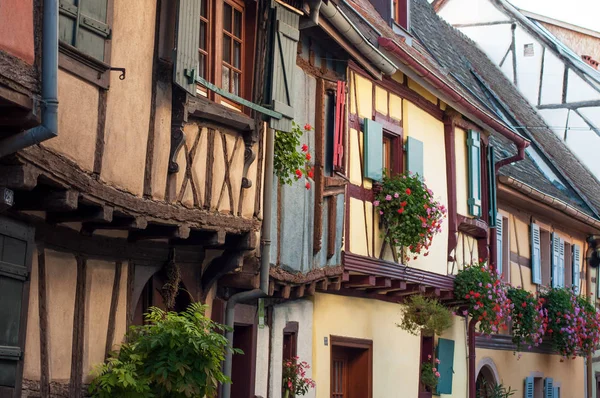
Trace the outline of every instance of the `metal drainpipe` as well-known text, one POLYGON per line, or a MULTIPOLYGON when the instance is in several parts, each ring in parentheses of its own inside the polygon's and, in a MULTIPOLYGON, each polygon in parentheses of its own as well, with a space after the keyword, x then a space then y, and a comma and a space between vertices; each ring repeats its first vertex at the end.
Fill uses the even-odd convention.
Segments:
POLYGON ((469 321, 468 334, 468 357, 469 361, 468 366, 468 398, 476 398, 476 390, 475 367, 476 358, 475 335, 475 328, 477 321, 474 317, 469 321))
POLYGON ((42 66, 42 124, 36 127, 11 136, 7 138, 0 140, 0 158, 41 142, 57 136, 58 132, 58 15, 58 6, 59 0, 45 0, 43 10, 42 66))
MULTIPOLYGON (((242 292, 232 295, 227 302, 225 320, 225 324, 231 329, 226 332, 226 337, 230 345, 233 347, 235 307, 237 303, 244 302, 266 296, 268 293, 271 243, 271 225, 272 203, 273 181, 273 168, 274 130, 268 127, 266 135, 266 153, 264 183, 264 196, 261 247, 261 251, 260 288, 249 291, 242 292)), ((225 355, 224 366, 224 373, 227 377, 231 377, 232 373, 232 350, 227 350, 225 355)), ((230 398, 231 394, 231 383, 224 383, 221 387, 221 398, 230 398)))
MULTIPOLYGON (((592 257, 593 252, 595 249, 593 246, 593 241, 590 236, 586 242, 587 247, 585 259, 586 287, 586 292, 588 299, 591 297, 592 291, 592 285, 590 268, 589 264, 592 257)), ((587 397, 592 398, 592 388, 593 358, 593 353, 586 356, 586 377, 587 397)), ((600 283, 598 279, 596 283, 600 283)))

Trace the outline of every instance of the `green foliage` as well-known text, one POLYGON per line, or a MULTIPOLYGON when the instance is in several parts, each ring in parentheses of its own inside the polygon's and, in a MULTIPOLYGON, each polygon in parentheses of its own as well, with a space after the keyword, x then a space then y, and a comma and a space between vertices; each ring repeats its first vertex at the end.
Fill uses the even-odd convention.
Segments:
POLYGON ((537 298, 531 293, 521 288, 509 287, 507 291, 507 298, 510 299, 512 312, 508 320, 512 320, 512 329, 513 341, 517 347, 517 351, 521 351, 523 346, 527 346, 529 349, 542 343, 542 338, 545 332, 544 317, 543 300, 537 298))
MULTIPOLYGON (((126 343, 122 345, 118 353, 112 353, 105 363, 98 366, 94 372, 95 377, 90 386, 89 391, 92 396, 101 398, 118 397, 126 398, 131 397, 211 397, 216 395, 218 384, 231 382, 220 370, 226 349, 232 349, 225 338, 221 333, 225 327, 214 323, 204 315, 206 307, 198 303, 193 303, 183 313, 167 312, 153 306, 145 316, 147 324, 142 326, 132 326, 126 343)), ((233 350, 238 353, 242 351, 233 350)))
MULTIPOLYGON (((309 165, 311 157, 307 145, 300 145, 303 134, 312 130, 312 127, 308 124, 304 125, 304 130, 294 122, 292 122, 293 126, 291 132, 286 132, 276 131, 275 135, 274 150, 274 172, 281 183, 291 185, 294 181, 304 177, 308 177, 313 178, 312 174, 313 172, 309 165), (301 146, 301 151, 297 150, 301 146)), ((310 188, 310 183, 306 181, 306 189, 310 188)))
POLYGON ((398 326, 404 330, 414 335, 419 335, 421 332, 427 336, 439 335, 452 326, 452 314, 450 310, 442 305, 438 300, 426 298, 420 295, 413 295, 407 301, 402 312, 402 321, 398 326))
POLYGON ((377 209, 385 228, 384 238, 393 248, 403 248, 408 251, 402 259, 407 262, 423 251, 426 257, 434 235, 441 232, 441 224, 446 212, 445 206, 434 200, 433 193, 417 175, 413 175, 409 173, 392 176, 384 176, 381 190, 377 195, 373 204, 377 209))
POLYGON ((477 398, 508 398, 513 395, 514 395, 517 390, 512 390, 510 386, 507 388, 501 384, 489 384, 484 381, 481 389, 477 391, 477 398))
POLYGON ((434 391, 437 386, 439 380, 440 374, 434 364, 430 362, 423 362, 421 365, 421 376, 420 380, 422 384, 426 387, 428 391, 434 391))

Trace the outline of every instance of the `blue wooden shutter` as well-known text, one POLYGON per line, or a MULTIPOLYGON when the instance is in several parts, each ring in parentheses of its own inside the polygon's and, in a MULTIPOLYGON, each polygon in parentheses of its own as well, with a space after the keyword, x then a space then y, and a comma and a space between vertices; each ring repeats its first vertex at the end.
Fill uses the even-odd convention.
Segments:
POLYGON ((556 233, 551 233, 551 240, 552 242, 551 247, 552 251, 551 262, 551 276, 552 278, 551 285, 554 289, 560 287, 560 278, 559 274, 560 266, 560 248, 559 250, 560 243, 560 239, 556 233))
MULTIPOLYGON (((268 60, 271 60, 268 70, 266 91, 266 101, 269 107, 283 115, 281 119, 270 118, 270 127, 277 130, 289 132, 292 128, 292 122, 294 118, 294 106, 296 94, 294 89, 297 51, 297 45, 299 38, 299 15, 279 4, 273 1, 274 7, 272 20, 274 20, 273 29, 269 46, 268 60)), ((298 122, 303 126, 303 120, 298 122)))
POLYGON ((383 161, 382 157, 383 149, 383 125, 365 117, 364 122, 364 177, 377 181, 381 180, 383 175, 383 161))
POLYGON ((21 377, 23 351, 25 342, 20 330, 26 326, 28 299, 28 269, 30 265, 33 242, 33 229, 4 219, 0 221, 0 228, 3 232, 0 236, 0 381, 0 391, 5 387, 18 389, 21 377))
POLYGON ((503 218, 501 214, 496 214, 495 222, 496 224, 496 239, 497 243, 496 248, 496 265, 497 271, 501 274, 507 270, 503 270, 503 256, 504 252, 503 243, 503 218))
POLYGON ((544 383, 544 398, 554 398, 554 392, 553 379, 551 378, 545 378, 544 383))
POLYGON ((455 342, 452 340, 440 338, 439 337, 436 349, 436 357, 440 362, 437 366, 440 377, 438 380, 437 389, 437 394, 452 394, 453 369, 454 351, 455 342))
POLYGON ((423 142, 409 136, 407 139, 407 170, 422 177, 424 176, 424 147, 423 142))
POLYGON ((577 296, 579 294, 580 278, 580 246, 576 244, 572 246, 572 284, 574 292, 577 296))
POLYGON ((174 75, 173 79, 176 84, 191 94, 196 95, 196 84, 195 80, 198 70, 199 55, 198 51, 199 45, 200 19, 200 0, 179 0, 178 4, 177 13, 176 38, 175 39, 176 46, 174 50, 174 66, 173 71, 174 75))
POLYGON ((563 239, 559 239, 559 248, 558 246, 559 254, 558 273, 559 287, 565 288, 565 250, 564 252, 565 243, 563 239))
POLYGON ((490 227, 494 228, 497 224, 497 185, 495 171, 495 156, 494 151, 492 146, 488 146, 488 154, 487 158, 488 162, 488 171, 489 193, 489 213, 490 227))
POLYGON ((480 133, 473 130, 468 130, 467 146, 468 152, 469 178, 469 193, 468 206, 470 215, 477 217, 481 216, 481 156, 480 133))
POLYGON ((105 49, 105 44, 110 36, 111 30, 107 22, 107 0, 80 1, 76 3, 72 1, 60 0, 59 5, 59 39, 63 42, 75 47, 80 51, 100 61, 104 61, 105 49))
POLYGON ((525 380, 524 394, 524 398, 534 398, 534 378, 532 377, 526 377, 525 380))
POLYGON ((531 253, 532 275, 532 283, 537 284, 542 284, 541 275, 541 255, 540 234, 540 230, 538 225, 532 222, 531 227, 531 253))

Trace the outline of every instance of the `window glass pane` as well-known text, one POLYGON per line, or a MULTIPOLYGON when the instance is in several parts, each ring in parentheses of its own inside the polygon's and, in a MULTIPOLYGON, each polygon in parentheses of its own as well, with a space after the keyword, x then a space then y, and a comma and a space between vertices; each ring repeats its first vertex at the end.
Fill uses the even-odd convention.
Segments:
POLYGON ((241 38, 242 24, 242 14, 239 10, 234 10, 234 33, 236 37, 241 38))
POLYGON ((207 50, 207 26, 206 22, 202 21, 200 23, 200 35, 199 48, 204 49, 202 50, 207 50))
POLYGON ((222 68, 222 88, 228 91, 230 91, 230 69, 227 67, 223 65, 222 68))
POLYGON ((198 73, 200 77, 206 78, 206 58, 204 54, 200 53, 199 56, 199 69, 198 73))
POLYGON ((233 66, 239 69, 241 69, 241 43, 234 41, 234 45, 233 62, 233 66))
POLYGON ((232 32, 232 8, 229 4, 225 3, 224 5, 223 12, 223 29, 228 32, 232 32))
POLYGON ((236 72, 232 72, 233 78, 232 90, 231 92, 239 96, 241 94, 240 91, 240 74, 236 72))
POLYGON ((201 15, 202 17, 207 18, 208 11, 207 8, 207 0, 201 0, 201 15))
POLYGON ((223 61, 231 64, 231 39, 228 35, 224 34, 223 37, 223 61))

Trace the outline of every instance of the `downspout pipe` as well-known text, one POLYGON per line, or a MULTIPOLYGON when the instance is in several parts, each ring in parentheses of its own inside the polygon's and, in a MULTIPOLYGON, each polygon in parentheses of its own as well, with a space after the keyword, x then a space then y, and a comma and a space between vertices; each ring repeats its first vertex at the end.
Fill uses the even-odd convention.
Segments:
POLYGON ((475 333, 475 328, 477 321, 474 317, 469 321, 468 332, 468 398, 476 398, 476 377, 475 373, 476 369, 476 356, 475 333))
POLYGON ((43 10, 42 65, 42 75, 41 79, 42 87, 42 124, 34 128, 16 134, 4 139, 0 140, 0 158, 41 142, 57 136, 58 131, 58 26, 59 0, 45 0, 43 10))
POLYGON ((432 71, 398 45, 394 40, 382 36, 378 40, 380 46, 394 55, 402 62, 415 71, 417 75, 424 79, 435 88, 439 90, 457 104, 463 107, 476 118, 480 120, 491 128, 516 144, 518 148, 524 149, 529 146, 529 142, 501 122, 466 99, 463 94, 456 90, 448 83, 443 80, 432 71))
MULTIPOLYGON (((231 296, 227 302, 225 318, 225 323, 228 329, 225 335, 230 346, 233 346, 235 309, 237 304, 264 297, 268 295, 271 245, 272 196, 273 190, 274 131, 273 129, 267 127, 265 148, 266 152, 264 182, 264 190, 263 217, 261 243, 260 256, 261 254, 260 273, 260 284, 258 289, 237 293, 231 296)), ((232 358, 233 352, 229 349, 226 351, 223 369, 225 376, 231 378, 232 372, 232 358)), ((231 383, 222 383, 221 398, 230 398, 231 394, 231 383)))

